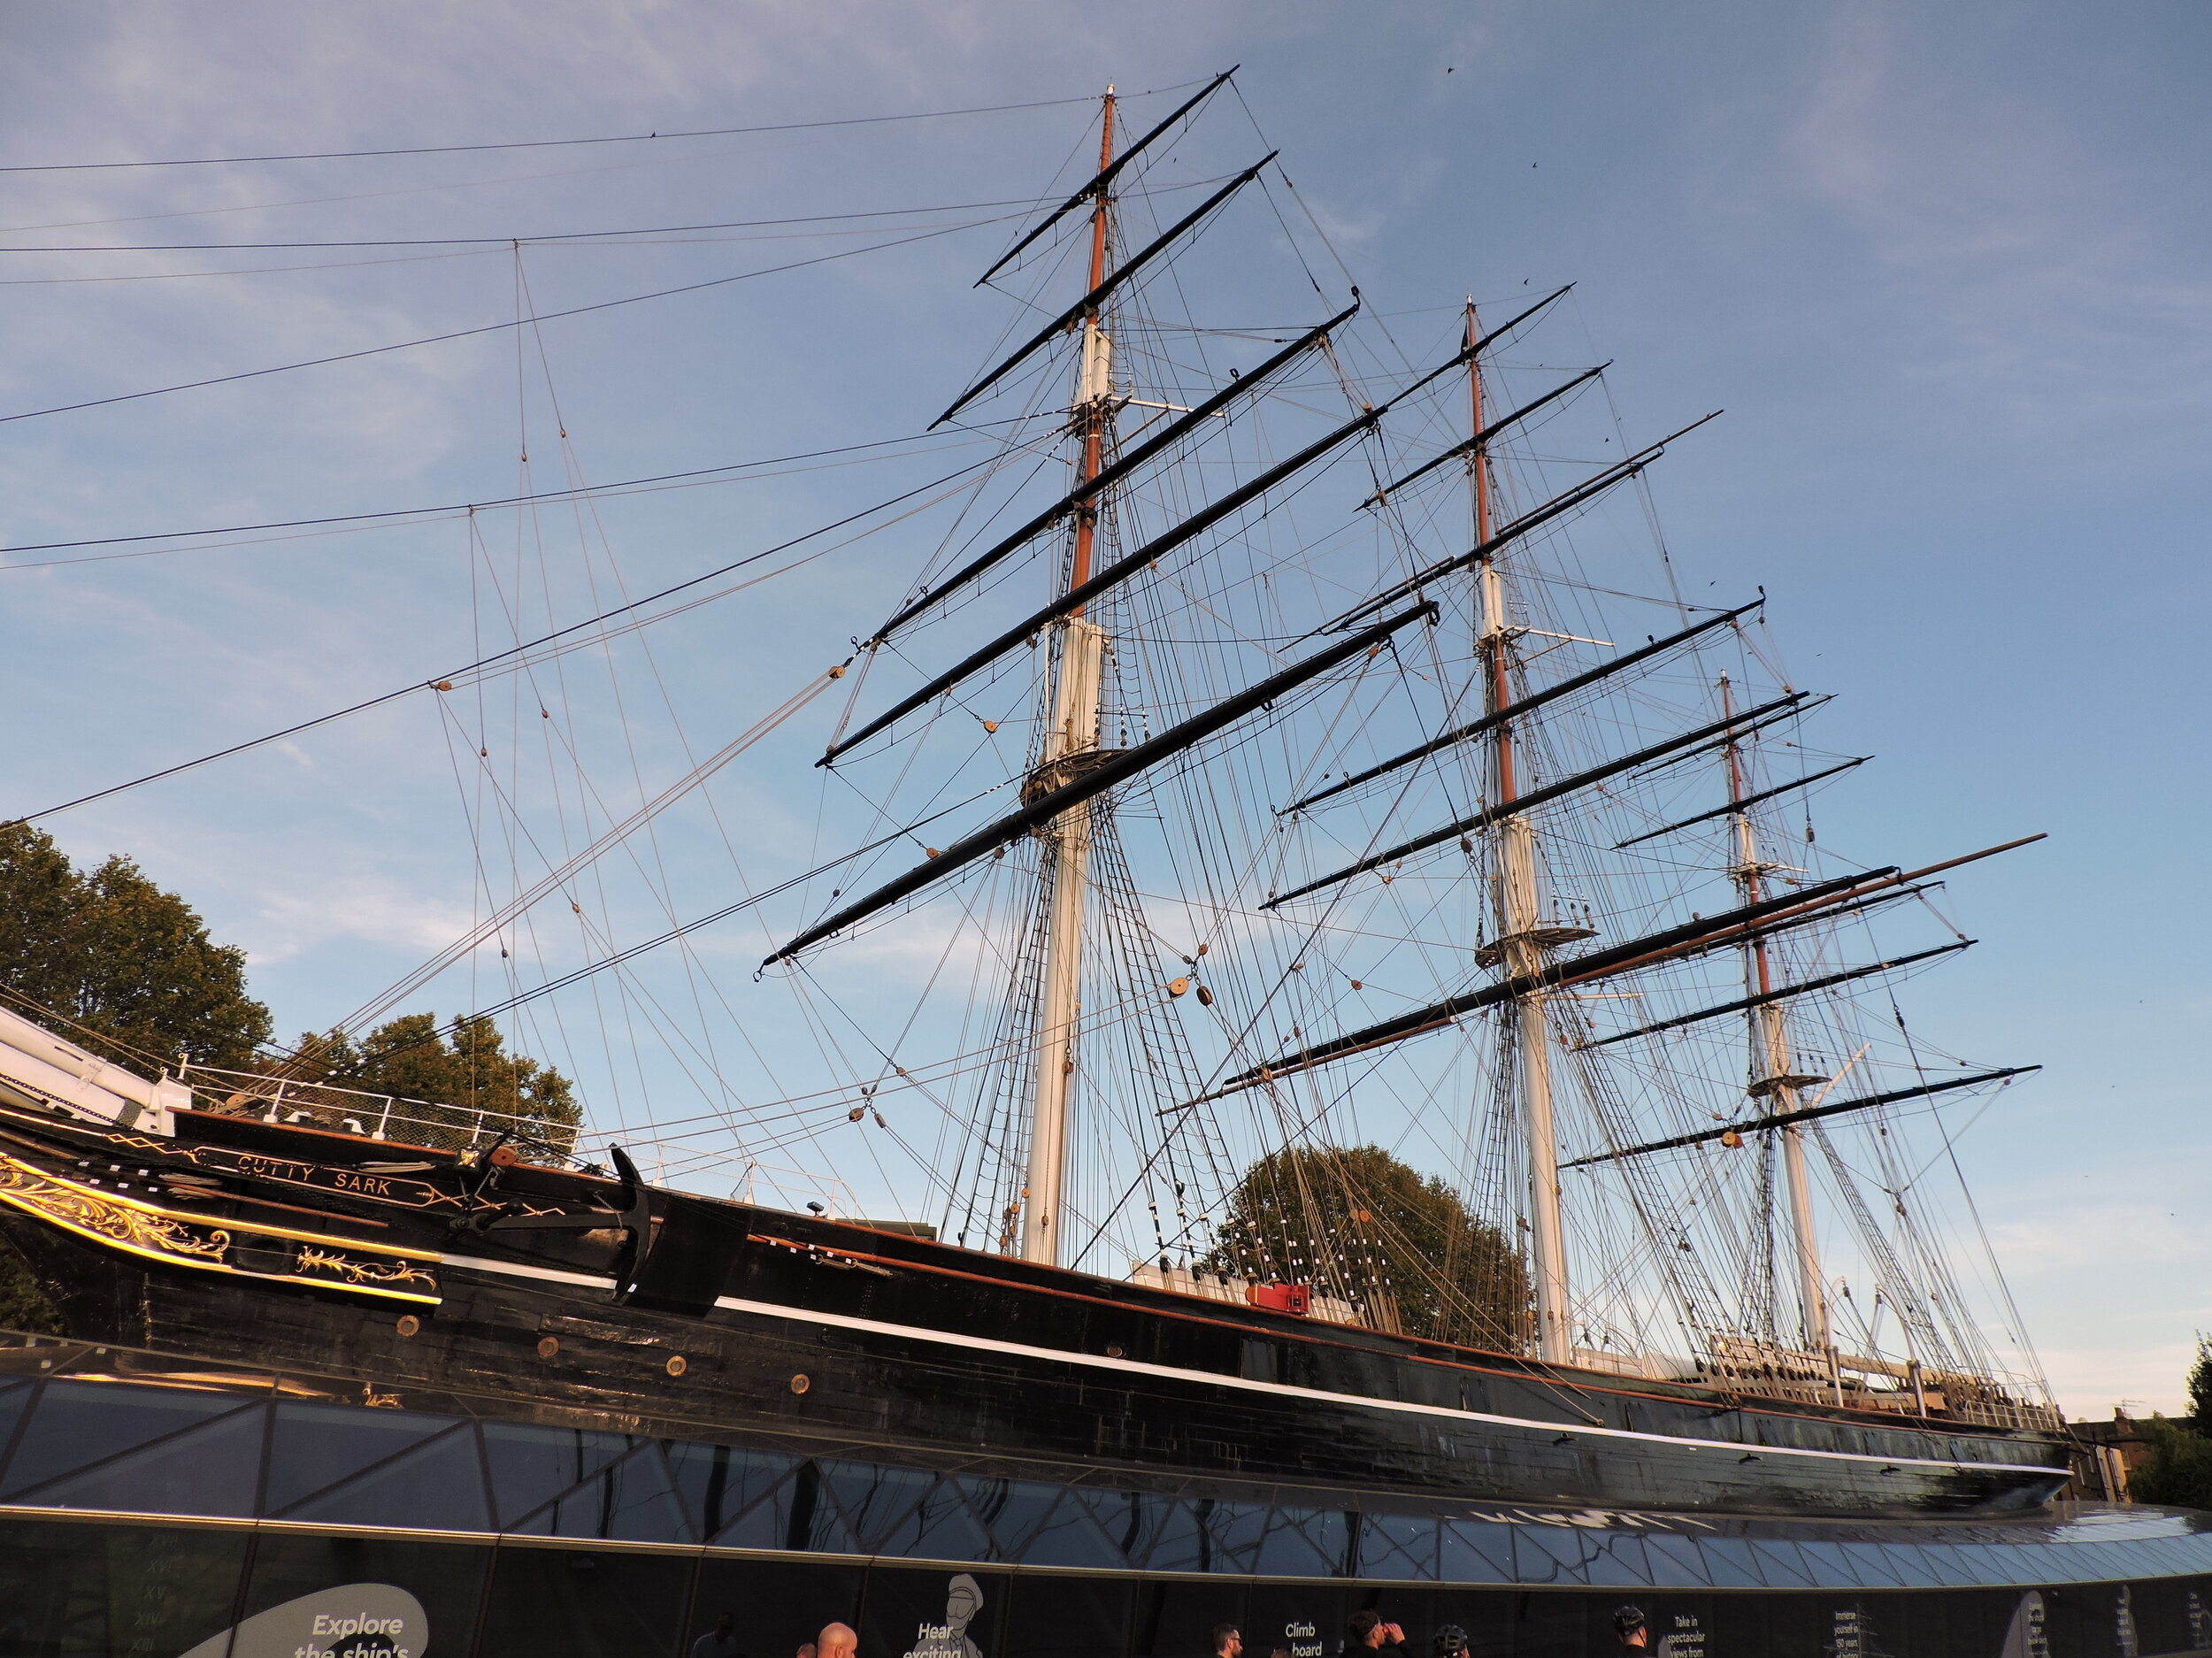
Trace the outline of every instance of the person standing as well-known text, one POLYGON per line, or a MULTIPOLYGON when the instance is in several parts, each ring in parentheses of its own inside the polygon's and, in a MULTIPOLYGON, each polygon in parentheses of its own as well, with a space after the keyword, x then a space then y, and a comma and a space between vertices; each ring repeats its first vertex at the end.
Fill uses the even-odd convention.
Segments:
POLYGON ((1224 1623, 1215 1626, 1211 1632, 1211 1648, 1214 1658, 1241 1658, 1243 1645, 1240 1627, 1234 1623, 1224 1623))
POLYGON ((823 1628, 818 1636, 816 1645, 818 1658, 857 1658, 857 1635, 851 1627, 842 1623, 833 1622, 823 1628))
POLYGON ((1466 1631, 1457 1624, 1446 1624, 1437 1630, 1432 1638, 1433 1658, 1470 1658, 1470 1639, 1466 1631))
POLYGON ((1369 1654, 1379 1654, 1381 1658, 1402 1658, 1403 1630, 1398 1623, 1385 1621, 1372 1609, 1363 1609, 1352 1614, 1348 1620, 1346 1639, 1343 1650, 1348 1658, 1363 1658, 1369 1654))

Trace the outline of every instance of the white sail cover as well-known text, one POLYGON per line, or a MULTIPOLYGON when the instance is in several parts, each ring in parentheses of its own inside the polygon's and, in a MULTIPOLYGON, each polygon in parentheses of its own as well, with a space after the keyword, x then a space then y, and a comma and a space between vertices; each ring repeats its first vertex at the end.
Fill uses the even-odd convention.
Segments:
POLYGON ((183 1082, 165 1078, 153 1082, 104 1060, 13 1012, 0 1008, 0 1085, 37 1101, 96 1121, 163 1135, 174 1133, 173 1109, 191 1105, 190 1089, 183 1082))

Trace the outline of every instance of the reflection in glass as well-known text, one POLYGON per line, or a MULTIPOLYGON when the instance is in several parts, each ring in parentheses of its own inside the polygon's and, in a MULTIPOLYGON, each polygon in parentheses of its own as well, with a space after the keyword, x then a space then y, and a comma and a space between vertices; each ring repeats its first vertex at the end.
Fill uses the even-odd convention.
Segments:
POLYGON ((42 1506, 221 1516, 248 1516, 253 1513, 262 1443, 268 1416, 265 1406, 238 1410, 41 1485, 25 1497, 42 1506))
POLYGON ((657 1445, 649 1440, 626 1458, 603 1470, 566 1494, 557 1503, 550 1527, 553 1536, 677 1543, 695 1539, 690 1523, 671 1480, 657 1445))
POLYGON ((1092 1506, 1072 1492, 1064 1493, 1020 1547, 1019 1561, 1031 1565, 1123 1569, 1129 1560, 1114 1537, 1110 1534, 1092 1506))
POLYGON ((1363 1577, 1432 1579, 1437 1572, 1438 1522, 1425 1516, 1367 1515, 1362 1524, 1359 1536, 1358 1572, 1363 1577))
POLYGON ((287 1401, 278 1404, 264 1512, 279 1515, 309 1495, 336 1484, 453 1427, 454 1418, 348 1405, 287 1401))
POLYGON ((937 1479, 933 1473, 866 1463, 825 1460, 819 1465, 823 1485, 834 1500, 852 1533, 866 1552, 875 1552, 899 1523, 907 1517, 937 1479))
POLYGON ((328 1488, 295 1505, 284 1517, 340 1524, 488 1532, 493 1527, 475 1439, 469 1424, 463 1424, 373 1467, 342 1485, 328 1488))
POLYGON ((1497 1523, 1471 1520, 1448 1520, 1440 1525, 1438 1575, 1441 1581, 1461 1583, 1510 1583, 1516 1581, 1512 1554, 1511 1526, 1497 1523))
POLYGON ((44 1384, 0 1485, 0 1493, 13 1496, 99 1461, 196 1426, 240 1408, 237 1395, 207 1391, 130 1386, 105 1383, 58 1379, 44 1384))
POLYGON ((699 1536, 710 1539, 773 1487, 797 1463, 797 1458, 776 1454, 664 1440, 661 1442, 680 1493, 699 1536))
POLYGON ((500 1523, 504 1526, 539 1508, 572 1486, 576 1485, 630 1449, 631 1439, 624 1434, 488 1422, 481 1429, 486 1456, 490 1467, 500 1523))
MULTIPOLYGON (((962 1491, 969 1508, 992 1536, 995 1558, 1008 1560, 1023 1559, 1025 1546, 1061 1499, 1060 1486, 1036 1482, 965 1478, 952 1482, 962 1491)), ((1087 1558, 1037 1562, 1060 1564, 1105 1564, 1110 1556, 1094 1548, 1087 1558)))

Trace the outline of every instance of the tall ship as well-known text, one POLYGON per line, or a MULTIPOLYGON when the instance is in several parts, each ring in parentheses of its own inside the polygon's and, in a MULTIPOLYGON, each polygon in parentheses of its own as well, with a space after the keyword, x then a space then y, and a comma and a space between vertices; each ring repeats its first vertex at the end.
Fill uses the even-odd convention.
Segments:
MULTIPOLYGON (((76 1385, 257 1401, 267 1446, 207 1522, 594 1539, 811 1570, 830 1555, 961 1565, 934 1639, 1008 1595, 984 1568, 1248 1577, 1239 1615, 1325 1585, 1333 1614, 1286 1613, 1270 1645, 1304 1658, 1361 1584, 1528 1585, 1520 1566, 1452 1577, 1453 1525, 1634 1539, 1645 1563, 1740 1546, 2013 1551, 1986 1650, 2178 1651, 2212 1644, 2177 1574, 2200 1570, 2193 1522, 2138 1516, 2164 1564, 2095 1570, 2097 1631, 2171 1623, 2165 1644, 2049 1646, 2068 1615, 2025 1542, 2114 1539, 2071 1504, 2118 1494, 2115 1469, 2068 1436, 1960 1182, 1956 1135, 2032 1063, 1958 1056, 1907 1016, 1909 981, 1962 956, 1974 865, 2039 837, 1860 860, 1816 833, 1812 804, 1864 763, 1820 745, 1821 694, 1787 672, 1760 592, 1720 595, 1668 549, 1646 490, 1651 468, 1711 416, 1632 436, 1563 319, 1568 290, 1382 315, 1290 225, 1303 207, 1271 150, 1212 175, 1179 160, 1234 142, 1222 77, 1143 123, 1104 98, 1094 164, 984 272, 1005 337, 932 426, 981 450, 905 537, 911 585, 849 623, 853 646, 724 752, 813 721, 829 837, 812 865, 727 906, 767 940, 757 969, 714 989, 739 1025, 804 1033, 817 1074, 728 1105, 571 1125, 351 1091, 304 1048, 250 1071, 139 1074, 94 1056, 58 1023, 0 1011, 0 1230, 33 1266, 63 1325, 7 1349, 19 1393, 0 1508, 170 1509, 88 1493, 83 1461, 35 1451, 54 1391, 76 1385), (463 1424, 479 1470, 348 1508, 369 1463, 285 1485, 286 1411, 463 1424), (1286 326, 1209 311, 1209 290, 1272 260, 1286 326), (568 1472, 516 1510, 504 1454, 551 1445, 568 1472), (639 1461, 662 1520, 621 1520, 609 1470, 639 1461), (845 1195, 860 1164, 907 1212, 872 1221, 845 1195)), ((703 767, 535 866, 398 994, 519 937, 691 790, 703 767)), ((1875 1652, 1865 1593, 1941 1587, 1863 1567, 1816 1642, 1739 1649, 1875 1652)), ((524 981, 496 1014, 696 937, 689 923, 524 981)), ((1586 1554, 1571 1584, 1619 1623, 1624 1596, 1816 1585, 1594 1575, 1586 1554)), ((1711 1610, 1650 1632, 1702 1654, 1711 1610)), ((236 1629, 295 1605, 239 1593, 236 1629)), ((1530 1632, 1475 1651, 1585 1651, 1530 1632)), ((101 1452, 123 1470, 161 1435, 101 1452)))

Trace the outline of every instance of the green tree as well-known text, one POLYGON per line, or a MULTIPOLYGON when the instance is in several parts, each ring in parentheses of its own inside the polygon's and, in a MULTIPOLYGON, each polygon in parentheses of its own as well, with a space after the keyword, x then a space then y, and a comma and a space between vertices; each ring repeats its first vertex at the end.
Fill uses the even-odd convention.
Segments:
POLYGON ((1277 1151, 1254 1163, 1230 1195, 1216 1246, 1201 1263, 1211 1270, 1307 1283, 1368 1308, 1408 1333, 1515 1351, 1525 1344, 1532 1322, 1528 1277, 1520 1256, 1497 1228, 1472 1215, 1445 1181, 1423 1176, 1381 1148, 1293 1148, 1277 1151))
POLYGON ((2129 1476, 2128 1493, 2134 1501, 2212 1511, 2212 1442, 2184 1423, 2156 1415, 2139 1425, 2153 1447, 2150 1458, 2129 1476))
POLYGON ((2191 1422, 2197 1432, 2212 1440, 2212 1339, 2200 1332, 2198 1337, 2198 1351, 2185 1382, 2191 1409, 2191 1422))
MULTIPOLYGON (((564 1155, 572 1148, 583 1116, 570 1079, 530 1056, 509 1053, 495 1023, 487 1016, 461 1016, 447 1033, 433 1012, 396 1017, 356 1041, 340 1033, 302 1038, 299 1060, 286 1068, 296 1074, 304 1068, 315 1082, 436 1104, 428 1119, 446 1132, 437 1137, 440 1144, 465 1140, 478 1132, 477 1111, 513 1118, 525 1151, 564 1155)), ((411 1130, 393 1130, 394 1138, 407 1138, 411 1130)), ((498 1121, 491 1132, 509 1125, 498 1121)))
POLYGON ((17 1011, 58 1023, 58 1033, 136 1071, 155 1072, 185 1060, 219 1066, 246 1068, 272 1030, 269 1010, 246 992, 243 951, 212 942, 201 918, 182 898, 157 886, 129 859, 115 855, 88 871, 79 871, 50 836, 27 824, 0 828, 0 990, 17 1011))
POLYGON ((2148 1460, 2129 1476, 2129 1494, 2134 1501, 2212 1511, 2212 1339, 2200 1333, 2196 1355, 2185 1381, 2191 1409, 2189 1416, 2171 1420, 2157 1414, 2139 1424, 2153 1450, 2148 1460))
POLYGON ((0 1329, 42 1334, 64 1334, 65 1326, 58 1311, 22 1255, 12 1245, 0 1239, 0 1329))

